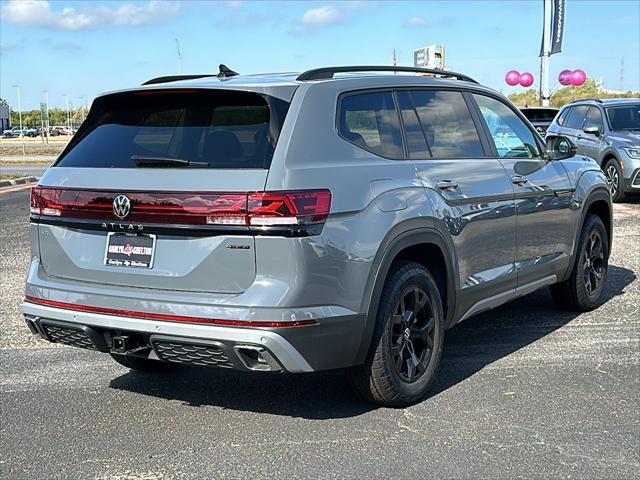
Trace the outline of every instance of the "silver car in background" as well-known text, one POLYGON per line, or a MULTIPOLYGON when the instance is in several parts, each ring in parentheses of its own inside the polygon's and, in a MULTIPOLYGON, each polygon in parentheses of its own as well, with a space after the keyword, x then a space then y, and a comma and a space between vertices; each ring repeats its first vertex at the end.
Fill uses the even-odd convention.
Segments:
POLYGON ((549 132, 566 136, 576 144, 578 153, 592 158, 601 166, 607 178, 613 201, 624 201, 628 193, 640 193, 640 99, 635 98, 603 99, 580 100, 564 106, 550 127, 549 132))

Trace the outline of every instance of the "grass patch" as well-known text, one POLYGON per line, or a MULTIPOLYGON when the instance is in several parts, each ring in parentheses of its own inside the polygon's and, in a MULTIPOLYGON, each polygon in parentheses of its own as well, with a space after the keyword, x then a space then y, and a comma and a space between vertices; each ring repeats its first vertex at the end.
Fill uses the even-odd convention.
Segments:
MULTIPOLYGON (((59 155, 66 145, 36 144, 25 144, 25 149, 24 153, 28 156, 49 155, 59 155)), ((21 144, 0 144, 0 156, 16 156, 23 155, 23 148, 21 144)))

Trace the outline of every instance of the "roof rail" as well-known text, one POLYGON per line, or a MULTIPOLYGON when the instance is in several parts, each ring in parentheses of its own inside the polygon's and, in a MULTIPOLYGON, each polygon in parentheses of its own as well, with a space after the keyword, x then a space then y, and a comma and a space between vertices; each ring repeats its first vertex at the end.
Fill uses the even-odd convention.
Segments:
POLYGON ((194 79, 208 77, 215 77, 217 74, 193 74, 189 75, 179 75, 165 76, 153 78, 143 83, 142 85, 149 85, 163 83, 173 82, 177 81, 194 79))
POLYGON ((339 73, 372 72, 402 72, 421 73, 453 78, 474 83, 479 83, 471 77, 459 73, 443 70, 401 66, 342 66, 340 67, 328 67, 313 69, 304 72, 297 77, 298 81, 322 80, 333 78, 334 74, 339 73))
POLYGON ((586 101, 593 101, 599 103, 603 103, 602 99, 596 98, 585 98, 583 99, 578 99, 571 102, 569 103, 574 103, 586 101))

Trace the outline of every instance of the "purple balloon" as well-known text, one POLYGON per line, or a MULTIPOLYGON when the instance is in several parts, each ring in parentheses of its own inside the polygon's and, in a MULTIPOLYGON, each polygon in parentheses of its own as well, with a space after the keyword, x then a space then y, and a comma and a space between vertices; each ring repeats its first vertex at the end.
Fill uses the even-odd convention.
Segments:
POLYGON ((530 87, 534 82, 534 77, 531 73, 527 72, 521 74, 519 80, 519 84, 523 87, 530 87))
POLYGON ((571 76, 572 72, 573 71, 569 70, 564 69, 566 70, 561 71, 558 76, 558 80, 561 85, 566 86, 571 85, 571 76))
POLYGON ((587 78, 587 74, 582 70, 581 69, 577 69, 572 72, 570 78, 571 80, 571 84, 575 86, 580 86, 584 84, 587 78))
POLYGON ((518 84, 520 79, 520 74, 518 71, 512 70, 506 74, 505 79, 506 83, 511 86, 514 86, 518 84))

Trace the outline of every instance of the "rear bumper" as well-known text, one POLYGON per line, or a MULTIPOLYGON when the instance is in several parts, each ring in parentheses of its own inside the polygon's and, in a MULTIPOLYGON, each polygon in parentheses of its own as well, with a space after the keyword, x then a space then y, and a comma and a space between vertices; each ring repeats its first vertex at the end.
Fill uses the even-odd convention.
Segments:
POLYGON ((282 371, 297 373, 351 366, 359 343, 364 318, 357 315, 319 319, 315 324, 295 327, 263 328, 234 327, 185 323, 85 312, 48 306, 26 301, 21 306, 30 330, 48 341, 106 352, 119 353, 172 362, 231 368, 239 370, 282 371), (129 339, 132 343, 127 351, 118 351, 113 337, 129 339))

